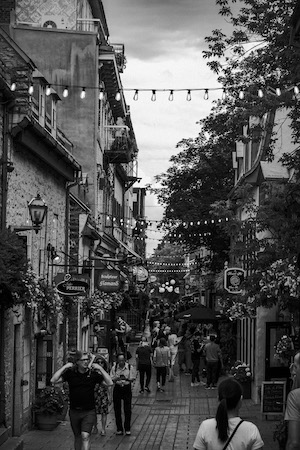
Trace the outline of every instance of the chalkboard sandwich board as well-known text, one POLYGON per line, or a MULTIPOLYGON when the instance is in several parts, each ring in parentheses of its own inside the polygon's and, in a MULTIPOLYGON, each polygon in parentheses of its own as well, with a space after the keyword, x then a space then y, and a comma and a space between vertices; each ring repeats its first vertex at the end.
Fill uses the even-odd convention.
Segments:
POLYGON ((264 415, 279 415, 284 413, 286 398, 286 383, 283 381, 266 381, 262 383, 261 398, 261 413, 264 415))

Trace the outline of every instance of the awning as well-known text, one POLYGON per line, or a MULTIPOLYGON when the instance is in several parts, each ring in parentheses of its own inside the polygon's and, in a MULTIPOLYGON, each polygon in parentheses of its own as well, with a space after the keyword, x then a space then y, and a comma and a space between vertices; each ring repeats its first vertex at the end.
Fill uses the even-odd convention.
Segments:
POLYGON ((117 240, 121 246, 125 248, 128 252, 137 258, 141 259, 142 261, 143 259, 143 257, 142 257, 135 252, 135 251, 131 249, 123 242, 118 239, 117 240))
POLYGON ((217 320, 216 313, 212 309, 208 308, 203 305, 199 305, 199 306, 189 309, 180 313, 176 315, 175 319, 185 319, 190 320, 194 322, 202 322, 213 321, 217 320))
POLYGON ((86 223, 82 232, 82 235, 91 239, 96 240, 101 240, 101 236, 100 233, 91 225, 92 224, 86 223))

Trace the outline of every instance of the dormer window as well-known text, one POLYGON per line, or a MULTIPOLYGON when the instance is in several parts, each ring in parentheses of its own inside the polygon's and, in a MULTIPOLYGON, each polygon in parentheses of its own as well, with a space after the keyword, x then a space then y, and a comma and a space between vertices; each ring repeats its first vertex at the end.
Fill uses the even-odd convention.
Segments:
POLYGON ((45 127, 49 133, 51 133, 56 138, 57 118, 56 120, 57 108, 57 101, 59 97, 58 96, 55 91, 51 88, 50 89, 50 95, 46 95, 45 97, 46 107, 45 127))

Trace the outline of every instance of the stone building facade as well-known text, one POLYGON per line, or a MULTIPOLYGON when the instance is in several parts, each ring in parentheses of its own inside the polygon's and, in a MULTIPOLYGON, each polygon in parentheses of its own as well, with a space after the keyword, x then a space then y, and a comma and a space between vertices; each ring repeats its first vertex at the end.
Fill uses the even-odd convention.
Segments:
MULTIPOLYGON (((35 274, 50 287, 57 269, 51 264, 49 248, 59 248, 64 247, 67 221, 66 214, 68 199, 66 186, 75 180, 81 168, 72 154, 72 144, 58 128, 55 118, 56 104, 58 100, 57 94, 53 91, 46 100, 45 90, 47 82, 41 74, 37 72, 34 64, 7 34, 0 27, 0 63, 1 69, 0 80, 2 97, 7 99, 2 108, 0 122, 3 130, 1 145, 1 229, 12 228, 22 235, 28 258, 35 274), (28 229, 31 225, 27 205, 38 193, 48 205, 47 215, 38 233, 28 229), (51 114, 47 114, 47 101, 51 107, 51 114), (38 96, 34 96, 31 86, 39 92, 38 96)), ((1 362, 0 369, 1 397, 0 410, 1 424, 10 429, 13 435, 19 435, 31 426, 31 403, 37 390, 46 385, 46 379, 51 375, 46 371, 51 357, 51 364, 60 364, 63 358, 64 346, 61 334, 63 322, 62 316, 58 314, 55 322, 50 325, 47 320, 41 324, 39 311, 34 310, 25 304, 19 304, 10 309, 0 308, 1 333, 0 358, 1 362), (41 334, 41 327, 46 328, 46 334, 41 334)))

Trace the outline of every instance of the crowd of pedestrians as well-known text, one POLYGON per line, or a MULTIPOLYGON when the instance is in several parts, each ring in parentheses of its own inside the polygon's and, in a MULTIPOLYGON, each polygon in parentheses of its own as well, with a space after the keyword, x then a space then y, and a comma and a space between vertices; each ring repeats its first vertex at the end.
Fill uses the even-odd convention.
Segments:
MULTIPOLYGON (((135 351, 136 364, 131 364, 126 353, 119 352, 109 366, 106 360, 100 355, 94 356, 85 352, 77 351, 70 362, 66 364, 53 375, 51 382, 65 381, 69 384, 70 404, 70 421, 74 436, 74 450, 88 450, 90 446, 90 436, 92 432, 98 433, 97 415, 100 415, 100 435, 105 436, 109 405, 113 403, 117 435, 131 435, 132 397, 132 385, 136 378, 140 385, 139 395, 149 394, 151 378, 155 376, 157 392, 164 393, 169 383, 181 373, 191 377, 191 387, 200 386, 207 389, 218 389, 219 404, 215 417, 203 421, 195 437, 194 450, 220 450, 225 448, 258 450, 264 447, 258 428, 252 423, 241 419, 238 414, 242 403, 242 388, 233 378, 227 378, 218 384, 218 379, 223 366, 221 349, 217 342, 217 335, 211 326, 196 325, 185 322, 179 323, 172 321, 167 322, 154 320, 150 332, 150 336, 143 336, 135 351)), ((286 418, 289 422, 288 432, 289 432, 288 450, 299 448, 300 443, 299 434, 300 410, 298 406, 300 394, 300 352, 295 358, 292 370, 295 391, 289 395, 286 418)), ((116 340, 118 351, 123 347, 118 341, 120 336, 116 333, 116 340)), ((123 325, 120 321, 117 329, 121 330, 123 325)), ((125 335, 126 331, 122 331, 121 335, 125 335)))

